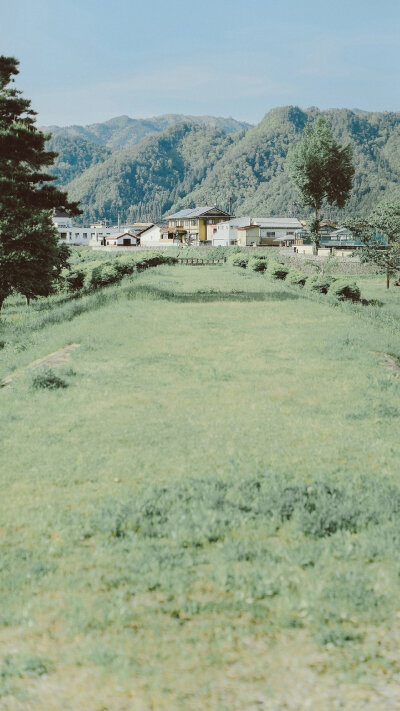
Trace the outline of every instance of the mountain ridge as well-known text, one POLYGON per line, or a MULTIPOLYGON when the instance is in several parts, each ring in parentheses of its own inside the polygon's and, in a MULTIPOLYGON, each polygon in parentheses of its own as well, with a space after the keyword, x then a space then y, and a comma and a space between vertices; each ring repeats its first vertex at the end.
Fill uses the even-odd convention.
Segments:
MULTIPOLYGON (((286 153, 299 140, 307 122, 322 114, 330 121, 334 137, 342 143, 352 145, 355 168, 354 190, 344 212, 339 214, 365 215, 379 201, 400 196, 400 112, 364 112, 347 109, 330 109, 321 111, 316 107, 283 106, 271 109, 256 126, 229 133, 209 123, 189 121, 171 123, 161 131, 147 135, 134 145, 116 149, 93 142, 73 144, 72 161, 76 152, 81 162, 71 173, 72 179, 67 179, 68 165, 65 154, 58 157, 64 166, 64 177, 61 182, 67 189, 71 199, 81 200, 84 211, 83 219, 115 219, 118 213, 123 220, 158 219, 171 210, 203 204, 217 204, 224 209, 232 199, 235 214, 293 214, 306 216, 308 211, 298 205, 298 198, 285 169, 286 153)), ((129 117, 116 117, 108 123, 131 126, 129 117)), ((163 120, 167 122, 179 115, 164 115, 163 120)), ((53 144, 62 137, 52 137, 53 144)), ((69 139, 65 137, 67 148, 69 139)))

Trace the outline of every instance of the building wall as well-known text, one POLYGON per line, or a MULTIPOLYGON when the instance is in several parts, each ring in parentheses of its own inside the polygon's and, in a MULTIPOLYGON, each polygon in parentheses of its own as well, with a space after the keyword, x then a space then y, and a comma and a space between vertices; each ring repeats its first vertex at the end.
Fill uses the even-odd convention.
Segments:
POLYGON ((260 235, 260 231, 258 226, 254 226, 247 229, 237 229, 237 244, 241 246, 249 246, 254 243, 259 244, 260 240, 259 233, 260 235))
POLYGON ((158 226, 154 226, 146 231, 141 237, 141 244, 145 245, 149 244, 150 245, 154 245, 160 242, 161 238, 161 228, 158 226))

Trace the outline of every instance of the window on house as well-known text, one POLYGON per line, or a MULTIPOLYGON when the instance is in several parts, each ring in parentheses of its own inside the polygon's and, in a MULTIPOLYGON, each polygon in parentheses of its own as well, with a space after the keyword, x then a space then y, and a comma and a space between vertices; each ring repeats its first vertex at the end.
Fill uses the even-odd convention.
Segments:
POLYGON ((267 238, 272 238, 276 236, 276 233, 274 232, 267 232, 267 238))
POLYGON ((67 235, 67 233, 65 232, 61 232, 60 234, 60 238, 62 239, 66 239, 67 235))
POLYGON ((83 233, 83 235, 82 235, 84 239, 87 239, 87 235, 88 237, 87 233, 83 233))

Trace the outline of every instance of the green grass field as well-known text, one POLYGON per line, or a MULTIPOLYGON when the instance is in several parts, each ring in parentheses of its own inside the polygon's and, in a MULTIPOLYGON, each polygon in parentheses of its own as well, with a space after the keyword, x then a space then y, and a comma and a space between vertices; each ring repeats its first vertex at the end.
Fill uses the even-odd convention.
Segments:
POLYGON ((0 391, 1 468, 0 651, 0 708, 5 710, 168 711, 391 709, 400 704, 400 590, 399 375, 381 356, 400 357, 400 290, 385 292, 382 278, 360 278, 363 297, 382 301, 382 306, 335 306, 258 275, 228 267, 161 266, 102 291, 77 299, 58 296, 26 308, 18 297, 8 301, 2 314, 0 378, 16 372, 12 385, 0 391), (56 389, 35 388, 34 372, 21 370, 29 363, 71 343, 81 345, 56 372, 68 387, 56 389))

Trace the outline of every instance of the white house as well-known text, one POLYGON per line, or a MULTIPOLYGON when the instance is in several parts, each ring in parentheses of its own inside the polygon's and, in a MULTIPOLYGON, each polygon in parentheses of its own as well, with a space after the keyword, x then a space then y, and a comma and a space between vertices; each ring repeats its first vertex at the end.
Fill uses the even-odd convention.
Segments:
POLYGON ((239 218, 232 218, 231 220, 214 225, 208 225, 209 234, 209 238, 212 242, 212 246, 227 246, 237 244, 237 228, 246 226, 246 225, 250 224, 250 217, 243 217, 239 218))
POLYGON ((105 237, 106 246, 138 246, 140 243, 140 239, 138 236, 128 232, 123 232, 123 233, 107 236, 105 237))
POLYGON ((59 233, 60 241, 73 245, 98 246, 104 244, 105 238, 112 235, 122 232, 118 227, 77 227, 73 225, 70 217, 65 213, 59 210, 54 210, 53 222, 59 233))
POLYGON ((297 218, 279 217, 256 217, 251 220, 252 224, 260 226, 260 245, 266 245, 276 243, 276 247, 281 243, 295 242, 295 232, 302 229, 302 224, 297 218))

